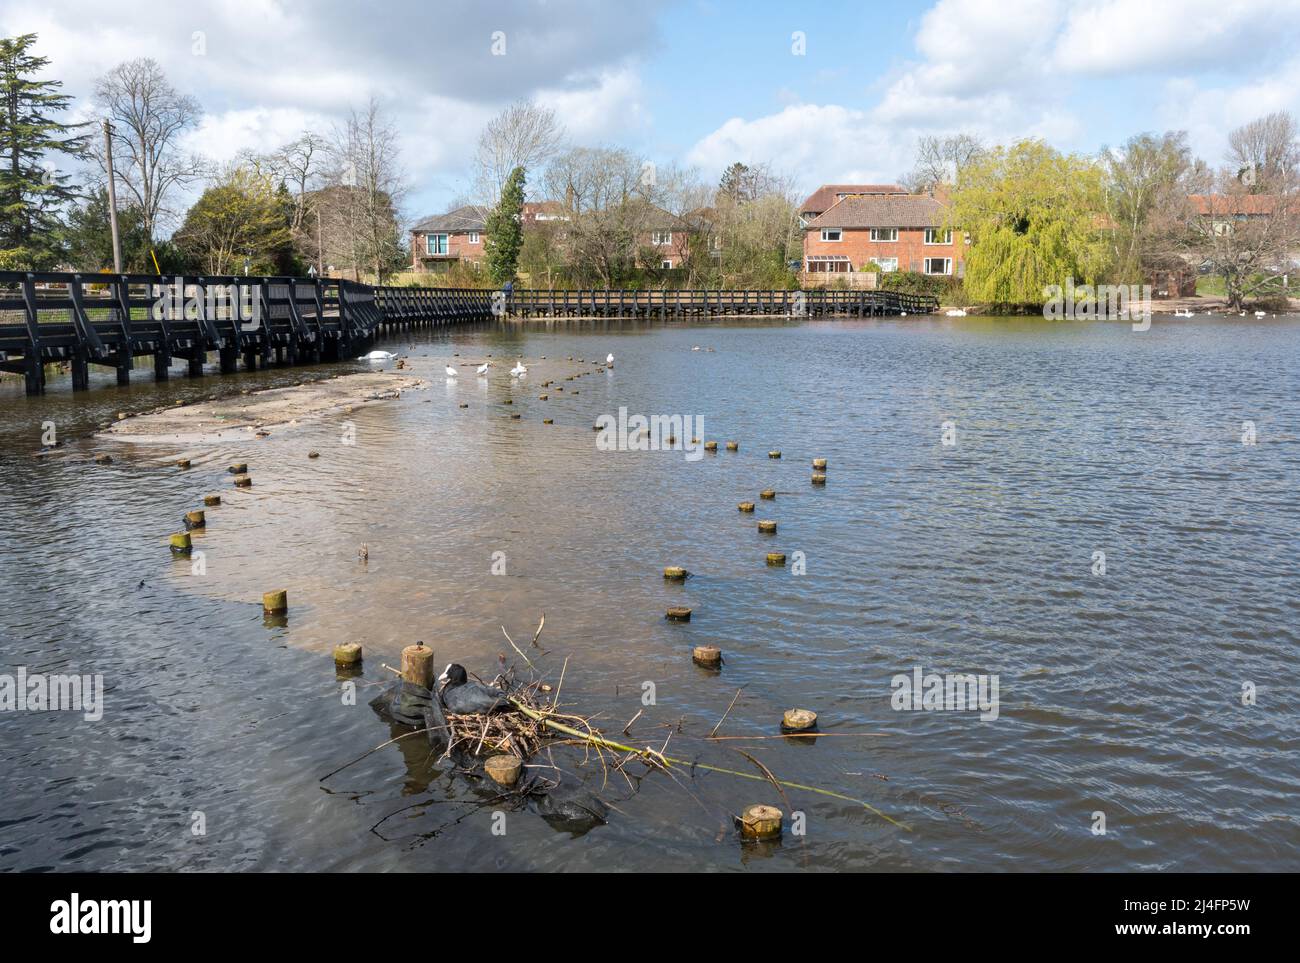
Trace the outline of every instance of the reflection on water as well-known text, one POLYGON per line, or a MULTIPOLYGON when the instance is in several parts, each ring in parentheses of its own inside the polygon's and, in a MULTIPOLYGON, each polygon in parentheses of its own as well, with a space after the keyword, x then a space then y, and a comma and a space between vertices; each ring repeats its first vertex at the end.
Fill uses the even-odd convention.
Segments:
POLYGON ((300 379, 304 368, 136 385, 26 399, 12 377, 0 384, 0 671, 103 673, 108 707, 97 725, 72 713, 0 712, 0 869, 734 868, 739 869, 1300 869, 1293 797, 1300 785, 1291 659, 1297 640, 1300 323, 1169 323, 1137 335, 1126 325, 966 319, 687 326, 550 324, 416 335, 378 347, 406 353, 431 388, 259 440, 184 453, 94 440, 91 432, 119 412, 300 379), (323 783, 319 777, 393 735, 366 706, 403 646, 418 639, 485 676, 530 637, 544 611, 543 663, 556 678, 566 658, 563 699, 616 734, 642 709, 626 740, 726 768, 758 772, 734 747, 756 754, 779 777, 856 796, 911 826, 903 832, 851 802, 791 790, 808 832, 759 847, 737 843, 728 816, 757 801, 786 806, 766 784, 713 773, 678 784, 659 774, 630 780, 569 748, 538 762, 576 773, 612 807, 607 824, 575 835, 528 808, 506 812, 506 835, 493 835, 494 794, 435 760, 419 738, 385 748, 323 783), (690 462, 679 452, 597 452, 592 422, 623 405, 632 413, 699 415, 707 437, 741 446, 690 462), (997 674, 1002 706, 995 722, 968 712, 893 711, 891 678, 920 666, 924 672, 997 674), (814 708, 824 737, 803 745, 771 740, 703 742, 741 688, 721 733, 773 735, 786 708, 814 708), (208 491, 223 495, 196 541, 206 572, 168 554, 165 537, 208 491), (344 704, 329 651, 348 639, 366 645, 357 704, 344 704), (287 588, 291 613, 280 625, 263 623, 261 592, 287 588), (718 644, 728 661, 720 674, 693 665, 690 646, 718 644), (497 363, 486 380, 441 369, 490 354, 497 363), (771 549, 806 557, 806 575, 764 564, 771 549), (44 421, 53 421, 66 446, 37 458, 44 421), (255 487, 236 491, 224 466, 247 460, 255 487), (810 485, 812 457, 829 459, 827 487, 810 485), (694 573, 684 585, 660 577, 669 563, 694 573), (663 619, 677 603, 694 609, 689 624, 663 619), (1240 443, 1244 420, 1256 424, 1258 445, 1240 443), (515 357, 529 364, 526 380, 508 376, 515 357), (1258 705, 1241 705, 1245 682, 1257 686, 1258 705), (941 443, 943 422, 954 422, 956 446, 941 443), (756 531, 758 518, 778 521, 774 537, 756 531), (594 370, 610 350, 617 367, 594 370))

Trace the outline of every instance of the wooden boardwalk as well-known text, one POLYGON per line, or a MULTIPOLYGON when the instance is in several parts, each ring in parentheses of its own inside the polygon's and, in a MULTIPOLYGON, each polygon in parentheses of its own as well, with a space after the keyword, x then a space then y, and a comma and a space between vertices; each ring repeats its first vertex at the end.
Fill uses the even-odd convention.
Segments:
POLYGON ((938 307, 934 299, 881 291, 513 291, 371 286, 343 280, 278 277, 212 277, 0 272, 0 370, 24 374, 27 394, 44 393, 46 364, 64 363, 70 366, 74 392, 88 388, 90 364, 115 368, 118 384, 129 383, 135 357, 153 356, 155 379, 166 380, 173 359, 186 359, 190 376, 200 376, 210 353, 217 354, 221 373, 235 372, 241 357, 247 369, 274 363, 292 364, 347 359, 363 353, 384 328, 461 325, 501 318, 704 318, 746 316, 803 317, 858 317, 931 313, 938 307))

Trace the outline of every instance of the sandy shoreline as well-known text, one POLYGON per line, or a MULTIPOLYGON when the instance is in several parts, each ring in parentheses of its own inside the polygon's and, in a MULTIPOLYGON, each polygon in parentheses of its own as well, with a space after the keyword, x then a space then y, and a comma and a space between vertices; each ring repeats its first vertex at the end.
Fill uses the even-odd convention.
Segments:
POLYGON ((341 375, 299 385, 256 391, 230 398, 163 409, 122 419, 94 437, 143 444, 170 444, 201 445, 243 440, 277 432, 337 410, 359 407, 396 399, 405 391, 428 388, 428 381, 392 370, 341 375))

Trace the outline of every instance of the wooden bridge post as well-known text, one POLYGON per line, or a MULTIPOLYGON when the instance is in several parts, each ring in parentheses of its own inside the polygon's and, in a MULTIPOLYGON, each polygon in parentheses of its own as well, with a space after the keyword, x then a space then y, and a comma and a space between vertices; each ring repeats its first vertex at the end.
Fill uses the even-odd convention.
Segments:
POLYGON ((27 395, 39 395, 44 393, 45 383, 43 360, 43 349, 39 329, 39 314, 35 295, 34 276, 28 272, 22 283, 25 313, 25 321, 28 332, 28 344, 25 350, 25 390, 27 395))

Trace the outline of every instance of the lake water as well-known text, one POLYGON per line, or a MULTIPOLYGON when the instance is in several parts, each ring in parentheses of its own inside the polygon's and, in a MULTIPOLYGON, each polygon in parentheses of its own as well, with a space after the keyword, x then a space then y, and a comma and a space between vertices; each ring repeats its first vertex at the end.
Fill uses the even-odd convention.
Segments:
POLYGON ((0 671, 102 673, 108 693, 101 722, 70 712, 0 712, 0 869, 440 870, 445 869, 1300 870, 1300 716, 1295 667, 1300 618, 1300 319, 1159 321, 1141 334, 1122 324, 912 318, 900 320, 687 325, 547 323, 411 335, 379 346, 406 353, 430 389, 244 443, 184 451, 194 467, 176 469, 177 447, 132 447, 91 437, 114 414, 299 380, 303 367, 155 384, 146 368, 126 390, 103 382, 74 398, 65 375, 44 398, 28 399, 12 375, 0 385, 0 671), (596 717, 616 739, 755 774, 741 747, 780 777, 866 801, 905 829, 852 802, 715 773, 626 779, 567 747, 553 757, 612 806, 607 824, 576 835, 523 808, 494 823, 500 804, 413 739, 379 751, 322 784, 319 777, 394 734, 367 706, 406 644, 419 640, 489 679, 509 634, 523 647, 545 611, 542 666, 573 711, 596 717), (702 416, 704 438, 739 441, 739 453, 598 451, 593 420, 623 406, 631 413, 702 416), (997 677, 997 719, 969 711, 896 710, 892 680, 915 670, 997 677), (778 844, 741 844, 728 815, 760 801, 803 815, 778 844), (165 538, 208 491, 224 496, 200 538, 206 573, 168 555, 165 538), (742 689, 719 734, 771 737, 787 707, 815 709, 826 739, 704 741, 742 689), (353 639, 366 647, 357 705, 344 705, 330 650, 353 639), (286 587, 292 605, 286 624, 264 624, 260 593, 286 587), (492 353, 492 378, 442 378, 442 366, 492 353), (691 664, 696 644, 718 644, 728 660, 719 675, 691 664), (805 574, 764 564, 771 549, 804 554, 805 574), (247 460, 255 487, 237 492, 224 468, 247 460), (44 421, 53 421, 65 446, 38 458, 44 421), (825 488, 809 484, 813 457, 829 459, 825 488), (615 368, 563 381, 613 351, 615 368), (683 586, 661 578, 670 563, 695 573, 683 586), (691 623, 666 622, 666 607, 691 605, 691 623), (531 366, 523 383, 506 374, 516 356, 531 366), (759 534, 756 519, 777 520, 777 535, 759 534))

